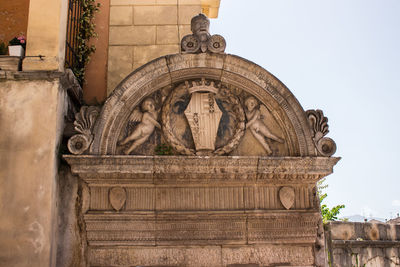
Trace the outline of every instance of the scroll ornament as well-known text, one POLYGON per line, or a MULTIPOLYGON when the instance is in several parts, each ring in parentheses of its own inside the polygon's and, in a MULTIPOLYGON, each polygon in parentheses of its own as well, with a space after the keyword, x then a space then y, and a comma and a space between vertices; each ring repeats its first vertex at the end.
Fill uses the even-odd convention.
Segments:
POLYGON ((192 18, 191 23, 191 30, 194 34, 187 35, 182 38, 181 43, 181 47, 183 52, 188 53, 203 53, 207 51, 214 53, 224 53, 226 47, 226 43, 224 38, 220 35, 210 35, 209 30, 210 21, 205 15, 200 14, 192 18))
POLYGON ((306 113, 313 135, 313 140, 318 153, 318 155, 328 157, 333 155, 336 151, 336 145, 334 141, 330 138, 324 136, 329 132, 328 119, 327 117, 324 117, 322 110, 307 110, 306 113))
POLYGON ((71 137, 68 142, 68 149, 72 154, 79 155, 87 151, 91 144, 93 140, 93 136, 92 132, 94 124, 95 124, 96 120, 100 113, 100 108, 95 106, 84 106, 80 108, 80 112, 76 113, 75 116, 74 129, 79 133, 71 137))

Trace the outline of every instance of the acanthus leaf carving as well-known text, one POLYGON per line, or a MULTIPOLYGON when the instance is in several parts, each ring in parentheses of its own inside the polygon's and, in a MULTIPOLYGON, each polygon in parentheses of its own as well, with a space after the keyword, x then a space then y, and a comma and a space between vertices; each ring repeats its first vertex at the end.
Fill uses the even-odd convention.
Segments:
POLYGON ((209 30, 210 21, 205 15, 200 14, 192 18, 191 23, 191 29, 193 33, 188 35, 184 36, 181 41, 181 47, 183 52, 188 53, 204 53, 208 51, 214 53, 224 53, 226 46, 226 42, 224 38, 220 35, 210 35, 209 30))
POLYGON ((324 116, 323 111, 318 109, 316 110, 307 110, 306 113, 313 136, 313 140, 317 151, 319 155, 328 157, 333 155, 336 151, 336 144, 332 139, 328 137, 324 137, 329 131, 328 118, 324 116))
POLYGON ((74 129, 79 133, 71 137, 68 142, 68 148, 71 153, 78 155, 82 154, 87 151, 91 144, 93 140, 93 135, 92 131, 96 121, 100 113, 100 107, 94 106, 82 106, 79 112, 75 114, 74 129))

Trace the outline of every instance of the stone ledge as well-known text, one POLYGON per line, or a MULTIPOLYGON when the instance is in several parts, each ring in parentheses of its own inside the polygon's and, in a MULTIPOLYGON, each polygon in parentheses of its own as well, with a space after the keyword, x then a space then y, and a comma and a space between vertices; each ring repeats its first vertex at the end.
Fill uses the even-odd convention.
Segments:
POLYGON ((234 245, 216 246, 209 245, 207 246, 159 246, 155 247, 135 246, 103 247, 90 247, 88 253, 90 263, 94 266, 169 266, 184 266, 189 267, 210 266, 219 267, 217 266, 241 267, 282 266, 280 267, 288 266, 288 262, 293 263, 289 266, 305 267, 315 266, 312 259, 312 246, 290 245, 250 245, 238 247, 234 245))
POLYGON ((0 71, 0 79, 13 80, 53 80, 58 79, 64 75, 64 72, 54 71, 0 71))
POLYGON ((6 56, 0 55, 0 70, 7 71, 17 71, 21 70, 21 58, 16 56, 6 56))
POLYGON ((105 155, 101 156, 85 155, 78 156, 70 155, 63 155, 64 159, 71 165, 73 173, 78 175, 87 182, 92 183, 115 183, 114 179, 118 179, 118 182, 134 182, 155 183, 162 180, 163 183, 168 182, 192 182, 196 180, 206 182, 226 180, 237 182, 259 182, 312 183, 333 172, 333 167, 340 158, 308 157, 277 157, 273 158, 267 157, 232 156, 222 157, 180 156, 111 156, 105 155))
POLYGON ((400 247, 400 241, 394 241, 374 240, 332 240, 333 248, 354 247, 360 247, 377 248, 375 247, 384 248, 400 247))

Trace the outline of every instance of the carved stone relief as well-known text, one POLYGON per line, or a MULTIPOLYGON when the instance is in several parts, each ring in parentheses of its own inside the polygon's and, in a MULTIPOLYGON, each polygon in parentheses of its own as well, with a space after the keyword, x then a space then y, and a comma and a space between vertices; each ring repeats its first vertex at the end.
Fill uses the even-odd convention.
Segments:
POLYGON ((261 119, 260 111, 258 105, 258 101, 252 95, 246 98, 245 102, 246 112, 245 110, 247 121, 246 128, 250 130, 253 135, 262 146, 265 150, 268 156, 273 153, 270 147, 267 143, 265 137, 283 144, 284 140, 283 139, 271 133, 271 132, 261 119))
POLYGON ((82 188, 82 210, 90 254, 89 265, 103 266, 140 265, 185 265, 181 254, 179 259, 172 256, 182 250, 206 247, 240 251, 240 261, 234 253, 214 266, 238 263, 249 264, 254 260, 261 265, 312 265, 314 261, 312 253, 317 237, 317 227, 320 220, 316 182, 330 173, 339 159, 330 157, 335 151, 335 143, 325 136, 328 131, 327 120, 319 110, 305 112, 290 91, 274 76, 259 66, 239 57, 223 53, 226 45, 223 36, 209 34, 209 21, 203 14, 192 19, 192 33, 181 40, 182 53, 158 58, 131 73, 112 93, 102 108, 84 107, 76 116, 75 126, 78 133, 69 140, 68 147, 73 154, 87 154, 63 156, 71 166, 71 170, 85 182, 82 188), (269 255, 254 256, 252 250, 269 246, 287 253, 285 257, 269 255), (127 248, 137 255, 121 255, 119 250, 127 248), (168 156, 158 156, 159 151, 168 152, 168 156), (308 251, 306 258, 299 251, 308 251), (151 261, 137 261, 146 257, 151 261), (244 257, 245 250, 251 254, 244 257))
POLYGON ((293 188, 292 187, 284 186, 286 187, 282 187, 279 191, 279 198, 282 204, 287 210, 291 208, 293 205, 295 201, 295 192, 293 188))
POLYGON ((208 151, 215 151, 215 141, 217 134, 218 127, 221 119, 222 113, 215 101, 214 94, 217 92, 205 91, 206 92, 189 91, 191 94, 191 99, 184 113, 186 117, 192 133, 193 141, 194 141, 197 154, 204 152, 206 155, 208 151))
POLYGON ((129 154, 139 146, 148 140, 151 134, 154 132, 155 128, 161 129, 161 127, 157 120, 159 111, 156 110, 155 103, 154 99, 150 98, 146 98, 141 104, 141 112, 139 108, 135 108, 132 113, 129 119, 129 122, 138 123, 130 134, 118 143, 121 145, 125 145, 132 142, 127 149, 123 150, 125 154, 129 154))
POLYGON ((262 155, 285 155, 287 148, 284 139, 278 136, 283 134, 269 110, 250 94, 237 88, 228 87, 222 83, 209 79, 201 78, 180 83, 160 90, 147 97, 134 108, 125 124, 125 127, 120 136, 117 145, 117 154, 130 154, 153 155, 156 147, 166 144, 173 148, 173 153, 187 155, 236 155, 242 153, 237 148, 246 132, 249 132, 254 140, 249 139, 242 146, 254 148, 258 148, 262 155), (281 133, 277 135, 272 132, 267 124, 274 126, 274 131, 281 133), (265 116, 269 118, 267 123, 265 116))
MULTIPOLYGON (((162 118, 162 123, 165 137, 168 143, 179 153, 189 155, 198 154, 199 150, 196 146, 196 142, 199 138, 194 122, 194 118, 201 119, 196 115, 190 115, 195 104, 193 95, 201 101, 201 96, 199 92, 203 92, 203 97, 206 101, 204 105, 208 107, 208 114, 203 115, 202 120, 202 131, 209 131, 202 142, 204 142, 208 139, 213 148, 207 150, 208 154, 221 155, 227 154, 233 150, 238 144, 244 132, 245 126, 245 118, 243 109, 237 96, 236 96, 220 83, 218 85, 213 81, 203 79, 199 81, 186 82, 177 86, 166 100, 163 107, 162 118)), ((206 153, 205 149, 200 149, 202 154, 206 153)))
POLYGON ((122 210, 120 209, 124 206, 127 197, 125 189, 121 187, 114 187, 110 189, 109 194, 109 201, 112 207, 117 211, 122 210))
POLYGON ((181 47, 183 52, 190 53, 197 53, 204 52, 208 51, 214 53, 223 53, 225 49, 226 45, 225 39, 219 35, 210 35, 209 30, 210 21, 204 14, 200 14, 192 18, 191 23, 191 29, 193 34, 188 35, 184 36, 181 42, 181 47))
POLYGON ((80 112, 76 113, 75 118, 74 127, 75 125, 75 130, 79 133, 71 137, 68 142, 68 147, 69 151, 73 154, 81 154, 86 151, 87 151, 91 144, 93 140, 93 135, 92 131, 96 120, 99 115, 100 111, 100 107, 94 106, 83 106, 80 110, 80 112))
POLYGON ((334 141, 330 138, 324 136, 329 132, 328 128, 328 118, 324 116, 322 110, 307 110, 306 112, 313 134, 313 140, 315 144, 316 149, 319 155, 324 156, 332 156, 336 151, 336 145, 334 141))

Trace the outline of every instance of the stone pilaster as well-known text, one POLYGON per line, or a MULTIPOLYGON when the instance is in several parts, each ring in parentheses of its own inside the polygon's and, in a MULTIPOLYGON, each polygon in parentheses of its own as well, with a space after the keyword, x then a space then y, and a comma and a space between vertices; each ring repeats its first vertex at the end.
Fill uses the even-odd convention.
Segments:
POLYGON ((30 0, 27 36, 27 44, 26 57, 23 64, 23 70, 41 70, 64 71, 65 53, 66 27, 67 19, 67 9, 68 1, 56 0, 30 0), (43 56, 40 59, 39 55, 43 56))

